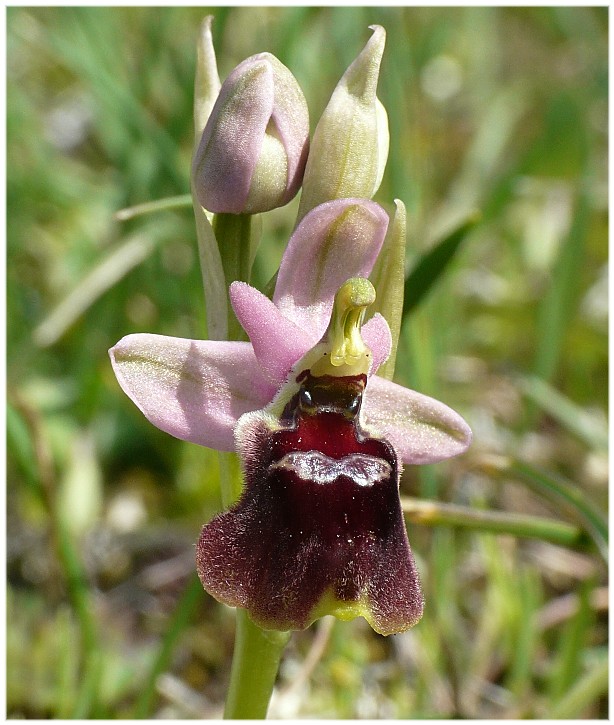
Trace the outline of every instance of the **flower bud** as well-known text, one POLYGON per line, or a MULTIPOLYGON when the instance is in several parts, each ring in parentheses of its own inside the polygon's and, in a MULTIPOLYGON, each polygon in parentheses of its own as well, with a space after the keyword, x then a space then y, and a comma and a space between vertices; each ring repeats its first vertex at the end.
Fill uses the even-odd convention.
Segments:
POLYGON ((339 82, 315 130, 307 163, 298 218, 302 218, 309 210, 322 203, 333 199, 351 197, 372 198, 380 185, 388 155, 389 139, 387 114, 376 93, 380 64, 385 44, 385 30, 380 26, 371 26, 374 32, 363 50, 346 71, 339 82))
POLYGON ((269 210, 285 204, 295 196, 301 183, 308 149, 309 120, 306 101, 294 76, 279 60, 269 53, 261 53, 245 60, 234 69, 223 84, 205 127, 193 161, 193 184, 199 203, 206 209, 214 213, 253 214, 269 210))

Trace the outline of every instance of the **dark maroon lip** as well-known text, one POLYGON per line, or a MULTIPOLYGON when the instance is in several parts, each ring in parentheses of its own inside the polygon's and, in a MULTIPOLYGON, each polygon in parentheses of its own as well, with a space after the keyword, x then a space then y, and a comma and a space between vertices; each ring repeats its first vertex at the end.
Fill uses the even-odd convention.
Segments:
POLYGON ((399 470, 395 448, 384 438, 361 427, 359 414, 367 376, 313 376, 306 370, 299 378, 300 388, 283 410, 278 429, 264 416, 251 417, 239 443, 247 483, 239 502, 204 527, 197 548, 197 569, 205 588, 222 602, 246 608, 258 626, 274 629, 304 629, 317 615, 318 605, 329 591, 336 602, 363 602, 371 625, 382 635, 405 630, 420 618, 423 604, 418 575, 407 538, 398 494, 399 470))

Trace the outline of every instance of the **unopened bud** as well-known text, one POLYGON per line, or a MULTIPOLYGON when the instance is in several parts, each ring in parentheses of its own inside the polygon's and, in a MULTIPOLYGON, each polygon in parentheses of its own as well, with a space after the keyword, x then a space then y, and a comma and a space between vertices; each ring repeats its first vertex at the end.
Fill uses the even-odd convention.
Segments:
POLYGON ((376 96, 380 65, 385 43, 385 30, 380 26, 372 26, 373 34, 363 50, 346 71, 339 82, 315 130, 305 173, 299 213, 299 219, 316 206, 332 199, 353 197, 372 198, 380 185, 388 155, 389 137, 386 111, 376 96))
POLYGON ((294 76, 279 60, 269 53, 261 53, 245 60, 234 69, 223 84, 205 127, 193 161, 193 187, 199 202, 204 208, 214 213, 253 214, 266 211, 286 204, 296 195, 302 180, 308 148, 309 121, 306 101, 294 76))

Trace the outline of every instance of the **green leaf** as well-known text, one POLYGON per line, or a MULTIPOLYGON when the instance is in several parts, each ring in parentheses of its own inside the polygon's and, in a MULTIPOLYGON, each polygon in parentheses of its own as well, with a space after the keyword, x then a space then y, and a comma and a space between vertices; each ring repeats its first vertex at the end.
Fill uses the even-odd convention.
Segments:
POLYGON ((563 505, 568 508, 591 538, 604 560, 608 562, 608 524, 607 519, 603 514, 586 496, 579 487, 557 475, 536 468, 522 461, 510 459, 503 457, 489 457, 482 467, 494 475, 510 476, 524 483, 537 493, 549 499, 558 505, 563 505))
POLYGON ((594 616, 590 603, 590 594, 594 586, 593 582, 583 582, 579 592, 579 606, 576 613, 567 624, 559 643, 559 648, 552 664, 550 684, 550 697, 554 703, 560 702, 573 683, 577 681, 581 671, 582 664, 581 659, 586 647, 594 616))
POLYGON ((163 224, 159 222, 142 228, 116 245, 112 250, 95 263, 89 271, 78 283, 37 326, 33 332, 33 339, 38 346, 43 347, 54 345, 79 318, 101 297, 112 289, 116 283, 152 254, 157 243, 166 235, 172 232, 172 223, 167 221, 163 224))
POLYGON ((581 278, 579 273, 584 265, 586 239, 590 222, 591 200, 587 188, 589 184, 585 183, 578 196, 573 216, 573 222, 568 234, 561 247, 558 258, 553 268, 551 281, 539 306, 538 312, 534 371, 537 377, 550 381, 556 373, 561 357, 565 338, 568 333, 569 323, 575 311, 580 292, 579 285, 581 278))
POLYGON ((437 526, 442 525, 471 529, 485 533, 510 534, 519 537, 536 538, 553 542, 565 546, 575 547, 582 543, 582 533, 581 529, 561 521, 536 516, 497 511, 492 511, 426 500, 403 497, 401 501, 403 513, 408 521, 417 524, 437 526))
POLYGON ((15 461, 20 467, 25 475, 25 480, 37 494, 41 494, 39 478, 35 462, 34 445, 27 424, 24 420, 22 415, 10 402, 7 406, 6 419, 8 448, 15 461))
POLYGON ((603 421, 583 407, 576 404, 568 398, 541 379, 531 376, 520 380, 520 387, 523 393, 533 402, 565 428, 592 449, 603 451, 607 451, 608 445, 608 434, 605 416, 603 421))
POLYGON ((404 317, 420 304, 422 300, 441 277, 461 246, 467 235, 479 221, 480 217, 479 212, 474 212, 438 242, 420 258, 407 278, 405 284, 403 313, 404 317))
POLYGON ((564 697, 552 710, 549 716, 553 719, 574 719, 580 717, 584 709, 595 703, 598 697, 607 695, 609 679, 609 663, 607 654, 591 667, 589 671, 575 682, 564 697))
POLYGON ((158 678, 170 665, 176 644, 178 639, 187 629, 204 595, 204 591, 197 576, 194 573, 188 581, 172 615, 169 620, 167 629, 162 637, 160 645, 146 678, 135 706, 133 714, 134 719, 143 719, 152 715, 152 704, 155 697, 158 678))

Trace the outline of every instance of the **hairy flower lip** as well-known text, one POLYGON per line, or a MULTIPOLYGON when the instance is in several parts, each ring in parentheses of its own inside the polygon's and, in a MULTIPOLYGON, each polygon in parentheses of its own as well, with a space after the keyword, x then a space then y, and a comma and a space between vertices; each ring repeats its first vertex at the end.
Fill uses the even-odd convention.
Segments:
MULTIPOLYGON (((421 617, 423 602, 418 575, 408 542, 398 496, 399 466, 395 450, 386 440, 360 426, 360 405, 350 417, 318 407, 317 411, 303 412, 300 394, 293 397, 295 412, 278 422, 269 412, 275 405, 244 415, 237 428, 237 445, 243 464, 246 483, 240 502, 203 527, 197 547, 197 569, 204 587, 215 597, 229 605, 245 607, 256 624, 267 629, 303 629, 322 614, 331 613, 346 619, 362 614, 381 635, 407 630, 421 617)), ((328 390, 332 410, 341 410, 364 385, 364 376, 330 377, 321 392, 328 390)), ((297 376, 306 390, 312 390, 323 382, 304 371, 297 376)))

